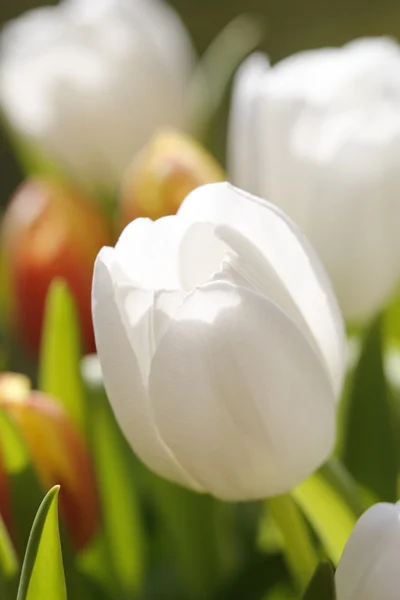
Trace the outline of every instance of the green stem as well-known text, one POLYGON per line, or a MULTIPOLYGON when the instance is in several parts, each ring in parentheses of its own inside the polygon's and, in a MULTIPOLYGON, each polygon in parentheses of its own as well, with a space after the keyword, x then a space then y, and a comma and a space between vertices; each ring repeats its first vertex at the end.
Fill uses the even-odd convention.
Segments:
POLYGON ((213 596, 215 589, 220 582, 221 574, 221 567, 219 561, 215 527, 215 519, 214 502, 211 497, 193 493, 152 475, 149 479, 153 493, 153 498, 171 545, 174 549, 180 570, 188 588, 187 597, 193 600, 205 600, 213 596))
POLYGON ((287 565, 295 581, 301 590, 305 588, 309 582, 313 574, 318 563, 318 558, 315 549, 311 540, 309 530, 301 512, 297 505, 291 496, 287 494, 268 499, 267 504, 268 510, 281 532, 284 539, 285 547, 284 549, 287 565))

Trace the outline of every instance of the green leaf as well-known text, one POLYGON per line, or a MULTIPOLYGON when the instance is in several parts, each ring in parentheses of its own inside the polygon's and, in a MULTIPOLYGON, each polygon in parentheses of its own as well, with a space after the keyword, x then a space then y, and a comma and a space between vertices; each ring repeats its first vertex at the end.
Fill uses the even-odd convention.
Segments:
MULTIPOLYGON (((270 591, 288 585, 288 575, 286 565, 281 554, 274 553, 274 554, 251 554, 241 569, 237 569, 233 576, 226 581, 216 596, 216 600, 259 600, 266 597, 269 598, 270 591)), ((284 600, 289 600, 291 597, 290 591, 284 600)), ((289 589, 294 592, 293 588, 289 589)))
POLYGON ((384 319, 385 333, 385 338, 398 347, 400 346, 400 294, 398 289, 397 292, 394 296, 392 301, 385 311, 384 319))
POLYGON ((107 560, 106 568, 114 573, 121 596, 131 597, 140 593, 143 587, 147 558, 143 518, 139 501, 137 484, 131 462, 132 452, 124 440, 110 408, 104 390, 100 389, 89 394, 90 408, 90 438, 97 476, 102 507, 107 560))
POLYGON ((84 389, 80 369, 81 349, 78 319, 73 298, 65 282, 59 279, 55 279, 50 287, 47 298, 42 338, 39 372, 39 389, 51 395, 62 403, 65 409, 72 419, 83 429, 85 425, 85 400, 84 389))
POLYGON ((217 36, 203 55, 193 79, 190 91, 190 112, 192 127, 197 137, 204 141, 214 117, 220 108, 232 77, 235 71, 247 55, 251 53, 259 44, 263 36, 263 28, 258 18, 248 15, 240 15, 231 21, 217 36))
POLYGON ((32 465, 26 444, 14 420, 0 407, 0 430, 1 448, 5 465, 9 478, 14 526, 14 543, 18 553, 22 553, 25 548, 37 507, 43 496, 43 491, 37 479, 36 473, 32 465), (29 494, 25 493, 28 488, 29 494))
POLYGON ((0 571, 2 578, 7 578, 11 577, 15 575, 18 569, 18 562, 13 545, 10 539, 7 531, 3 521, 0 514, 0 571))
POLYGON ((61 168, 47 155, 39 145, 29 142, 16 132, 8 121, 5 114, 0 107, 0 124, 2 129, 6 132, 13 151, 19 162, 20 166, 26 175, 49 175, 61 179, 68 180, 68 178, 61 168))
POLYGON ((175 554, 178 567, 188 589, 187 595, 198 600, 202 600, 212 597, 213 593, 221 582, 221 575, 224 571, 224 566, 220 561, 218 536, 219 532, 218 521, 216 523, 215 500, 208 496, 189 491, 149 473, 148 478, 151 487, 152 499, 160 521, 159 526, 164 532, 168 541, 168 545, 175 554))
POLYGON ((12 473, 17 473, 22 471, 26 468, 30 461, 28 451, 15 423, 5 412, 0 406, 0 429, 1 449, 3 454, 7 472, 12 473))
POLYGON ((350 391, 344 409, 343 454, 342 458, 345 465, 357 481, 380 499, 395 503, 397 496, 397 460, 396 447, 392 417, 392 409, 390 393, 385 377, 383 362, 382 318, 378 317, 371 325, 365 336, 360 358, 354 373, 350 391))
POLYGON ((30 535, 23 565, 17 600, 67 600, 66 590, 58 524, 58 501, 59 486, 55 486, 47 494, 39 508, 30 535))
POLYGON ((334 574, 334 570, 332 564, 328 561, 323 561, 317 568, 301 600, 336 600, 336 596, 334 574))
POLYGON ((306 523, 300 511, 295 502, 289 494, 267 499, 266 504, 268 510, 279 528, 284 540, 284 552, 288 567, 292 574, 293 579, 301 590, 305 588, 318 562, 316 552, 306 523))
POLYGON ((303 511, 318 537, 322 543, 327 554, 334 564, 338 563, 345 545, 358 517, 362 514, 364 507, 358 492, 357 487, 340 464, 331 461, 306 480, 291 493, 303 511))
POLYGON ((263 597, 263 600, 297 600, 298 596, 291 587, 287 584, 281 584, 272 589, 272 590, 263 597))

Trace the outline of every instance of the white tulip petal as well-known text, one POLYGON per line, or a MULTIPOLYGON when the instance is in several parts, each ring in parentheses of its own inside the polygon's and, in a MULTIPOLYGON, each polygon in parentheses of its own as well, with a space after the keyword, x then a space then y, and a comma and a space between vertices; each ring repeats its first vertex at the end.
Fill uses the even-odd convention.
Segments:
MULTIPOLYGON (((148 399, 144 374, 150 360, 152 351, 149 340, 148 313, 150 309, 153 292, 149 291, 136 290, 135 303, 135 313, 129 315, 131 320, 129 324, 125 321, 127 317, 126 306, 121 304, 121 290, 130 286, 129 281, 118 263, 114 250, 105 247, 98 256, 95 267, 93 286, 93 318, 96 337, 96 344, 101 362, 105 386, 109 398, 119 424, 127 439, 143 462, 158 474, 170 480, 200 491, 200 486, 187 474, 161 439, 155 425, 148 399)), ((128 300, 129 304, 128 308, 132 308, 132 290, 128 300)))
POLYGON ((314 337, 310 335, 309 327, 295 302, 271 265, 266 261, 265 257, 251 241, 235 230, 229 227, 207 223, 195 223, 187 231, 182 240, 180 249, 181 275, 183 286, 189 290, 213 280, 214 281, 224 280, 250 289, 275 302, 303 333, 318 356, 324 361, 317 343, 314 337))
MULTIPOLYGON (((289 124, 289 135, 285 153, 278 159, 289 167, 288 178, 297 189, 295 194, 277 181, 275 186, 271 178, 266 186, 271 198, 296 220, 317 250, 331 277, 345 316, 350 321, 367 319, 381 307, 393 292, 398 282, 400 269, 400 244, 396 226, 400 216, 400 206, 397 199, 400 182, 400 79, 392 76, 400 69, 400 52, 397 44, 385 38, 355 41, 341 49, 330 49, 299 54, 278 64, 268 80, 269 111, 281 111, 284 104, 302 99, 303 107, 295 122, 289 124), (329 80, 328 85, 321 85, 322 78, 329 80)), ((265 171, 277 173, 273 168, 265 171)))
POLYGON ((6 117, 18 133, 47 153, 75 176, 92 185, 115 186, 135 155, 157 130, 166 126, 184 128, 186 124, 186 95, 194 64, 194 53, 187 33, 177 14, 164 2, 152 0, 63 0, 58 6, 29 12, 7 25, 1 37, 0 86, 0 101, 6 117))
POLYGON ((258 180, 262 160, 262 148, 259 143, 260 137, 257 130, 259 126, 259 118, 262 113, 262 100, 261 92, 264 80, 270 70, 270 65, 266 56, 261 53, 254 53, 239 67, 235 80, 228 141, 228 171, 233 178, 233 183, 237 186, 256 194, 261 190, 258 180))
POLYGON ((345 350, 343 323, 330 283, 316 254, 306 239, 291 221, 278 209, 266 201, 253 197, 227 184, 221 183, 199 188, 190 194, 180 207, 178 215, 187 221, 194 223, 202 221, 232 228, 257 247, 259 252, 276 276, 302 317, 302 321, 298 321, 298 327, 304 330, 303 323, 308 324, 310 343, 318 346, 336 395, 340 391, 344 372, 345 350), (310 342, 312 337, 315 343, 310 342))
POLYGON ((385 556, 380 556, 370 572, 366 573, 362 588, 357 593, 352 600, 375 600, 379 597, 379 600, 398 600, 399 596, 399 572, 400 552, 399 535, 396 540, 392 540, 392 543, 385 548, 386 553, 385 556))
POLYGON ((396 225, 400 219, 400 206, 396 193, 400 186, 400 135, 398 141, 385 150, 377 148, 348 144, 328 164, 316 166, 315 185, 319 201, 314 208, 314 214, 307 227, 309 237, 318 251, 335 284, 335 289, 345 316, 350 321, 367 319, 383 306, 398 284, 400 269, 400 242, 396 225))
POLYGON ((400 278, 400 240, 396 226, 400 218, 400 204, 398 200, 400 184, 400 80, 400 47, 395 40, 382 37, 357 40, 340 48, 326 48, 298 53, 276 64, 268 72, 247 68, 251 86, 239 70, 235 84, 230 122, 232 133, 227 154, 234 156, 242 152, 251 157, 251 162, 232 162, 230 176, 234 182, 244 181, 246 189, 269 199, 287 213, 309 238, 329 273, 345 317, 350 321, 365 321, 382 308, 394 292, 400 278), (241 103, 249 109, 249 95, 256 109, 247 124, 237 111, 241 103))
POLYGON ((168 216, 155 221, 148 219, 138 218, 128 225, 122 233, 115 248, 118 257, 132 281, 139 287, 155 290, 166 289, 172 290, 181 288, 178 256, 181 240, 186 233, 188 226, 182 219, 178 219, 174 216, 168 216))
POLYGON ((336 572, 337 600, 396 600, 398 596, 400 549, 400 504, 379 503, 371 507, 358 521, 347 543, 336 572))
POLYGON ((173 316, 154 356, 150 374, 149 393, 155 419, 162 438, 188 473, 213 495, 230 501, 257 498, 285 492, 298 483, 325 460, 332 448, 335 433, 334 396, 324 368, 304 336, 293 323, 273 302, 250 290, 224 282, 213 282, 192 292, 173 316))
POLYGON ((291 137, 291 129, 304 109, 304 100, 300 97, 283 93, 273 93, 277 85, 276 66, 266 71, 256 67, 262 61, 262 55, 256 54, 249 57, 236 76, 229 124, 228 157, 232 157, 228 166, 229 177, 235 185, 258 196, 272 200, 284 210, 290 209, 292 218, 298 223, 297 213, 301 216, 304 210, 302 197, 298 197, 298 178, 303 179, 301 171, 296 170, 296 163, 292 158, 290 151, 291 137), (246 111, 252 116, 246 122, 240 112, 246 115, 246 111), (250 157, 245 161, 243 155, 250 157), (237 155, 239 160, 232 160, 237 155), (293 204, 297 212, 294 214, 293 204))
POLYGON ((220 271, 224 259, 230 247, 217 235, 217 226, 212 223, 204 223, 203 222, 190 224, 180 242, 178 257, 179 270, 182 287, 188 291, 207 282, 212 279, 214 275, 220 271))

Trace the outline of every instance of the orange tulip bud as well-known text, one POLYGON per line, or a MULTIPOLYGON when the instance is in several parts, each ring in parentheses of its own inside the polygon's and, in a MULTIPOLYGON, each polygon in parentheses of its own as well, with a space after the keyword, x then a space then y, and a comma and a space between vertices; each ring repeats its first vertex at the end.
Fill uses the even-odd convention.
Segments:
POLYGON ((137 217, 148 217, 154 220, 167 215, 175 214, 185 197, 197 187, 204 184, 223 181, 225 177, 222 169, 212 156, 193 139, 188 136, 168 130, 157 135, 135 160, 128 172, 122 196, 122 217, 124 226, 137 217))
POLYGON ((12 300, 11 305, 11 320, 31 349, 36 352, 39 348, 46 296, 51 281, 57 276, 66 280, 74 296, 77 305, 85 348, 89 352, 95 349, 91 317, 91 285, 94 260, 101 247, 110 244, 110 236, 107 225, 99 211, 75 190, 65 188, 51 179, 28 179, 15 193, 6 211, 0 234, 4 266, 7 270, 7 276, 12 300))
POLYGON ((94 471, 88 450, 82 437, 59 403, 46 394, 30 390, 29 380, 22 375, 7 373, 0 376, 0 404, 15 422, 28 448, 36 472, 45 489, 49 488, 57 484, 61 485, 60 494, 60 502, 61 512, 71 537, 77 549, 81 549, 92 539, 100 519, 100 510, 94 471))

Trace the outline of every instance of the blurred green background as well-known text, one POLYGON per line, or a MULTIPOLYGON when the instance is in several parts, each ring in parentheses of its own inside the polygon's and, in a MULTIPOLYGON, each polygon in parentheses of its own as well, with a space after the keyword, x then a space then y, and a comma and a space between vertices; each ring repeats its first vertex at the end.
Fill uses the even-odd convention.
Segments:
MULTIPOLYGON (((233 18, 242 13, 254 14, 265 27, 263 46, 273 61, 303 49, 331 45, 340 45, 356 37, 363 36, 388 35, 400 37, 400 2, 396 0, 334 0, 236 0, 171 0, 170 2, 178 11, 189 28, 198 51, 202 53, 218 32, 233 18)), ((9 196, 20 180, 21 176, 12 155, 3 132, 0 132, 0 207, 4 205, 9 196)), ((17 16, 30 8, 49 3, 36 0, 0 0, 0 23, 3 24, 9 19, 17 16)))

